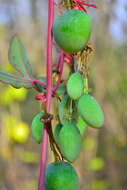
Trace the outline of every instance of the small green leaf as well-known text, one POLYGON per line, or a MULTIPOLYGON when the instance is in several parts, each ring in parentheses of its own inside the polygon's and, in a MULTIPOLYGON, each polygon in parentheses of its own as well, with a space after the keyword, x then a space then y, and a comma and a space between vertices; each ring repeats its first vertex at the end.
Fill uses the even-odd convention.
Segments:
POLYGON ((1 70, 0 71, 0 81, 4 83, 9 84, 16 88, 22 88, 20 87, 28 88, 32 88, 33 86, 31 81, 29 80, 27 80, 17 77, 14 75, 8 72, 1 70))
POLYGON ((12 39, 10 43, 9 54, 9 60, 13 67, 18 71, 27 79, 31 79, 32 77, 32 70, 30 65, 29 62, 26 52, 26 51, 20 39, 15 35, 12 39))

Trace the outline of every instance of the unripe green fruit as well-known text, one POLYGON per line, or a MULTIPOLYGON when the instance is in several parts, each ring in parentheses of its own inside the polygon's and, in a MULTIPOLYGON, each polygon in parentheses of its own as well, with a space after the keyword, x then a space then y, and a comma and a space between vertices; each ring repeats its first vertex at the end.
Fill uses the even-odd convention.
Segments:
POLYGON ((95 128, 101 128, 103 126, 104 122, 104 115, 102 110, 100 106, 96 100, 95 99, 95 98, 90 95, 86 94, 82 96, 81 96, 78 102, 78 112, 87 123, 91 126, 95 128))
POLYGON ((87 130, 87 128, 88 124, 79 116, 78 121, 77 119, 76 125, 78 128, 80 132, 81 136, 83 136, 87 130))
POLYGON ((61 49, 67 53, 71 54, 76 53, 82 50, 87 44, 88 40, 89 40, 92 28, 92 21, 90 16, 82 11, 73 9, 73 10, 66 11, 62 14, 56 18, 53 27, 53 31, 54 39, 61 49))
POLYGON ((76 190, 78 189, 78 185, 79 181, 78 176, 75 169, 69 163, 65 162, 55 162, 50 164, 49 164, 46 169, 45 180, 45 190, 76 190))
POLYGON ((69 113, 70 99, 68 95, 64 95, 66 96, 63 96, 61 101, 59 105, 59 117, 60 121, 63 125, 67 123, 69 120, 69 113))
POLYGON ((83 92, 84 88, 84 80, 82 76, 79 72, 74 73, 72 74, 67 82, 67 92, 71 99, 75 100, 79 99, 83 92))
POLYGON ((62 128, 62 124, 58 123, 55 128, 54 131, 54 137, 55 141, 57 141, 60 131, 62 128))
POLYGON ((57 141, 61 151, 64 157, 67 160, 71 162, 74 162, 78 157, 80 153, 82 143, 82 139, 80 133, 80 132, 77 127, 73 124, 69 122, 64 125, 60 131, 57 141))
POLYGON ((36 115, 35 116, 32 121, 31 128, 32 135, 35 140, 37 143, 41 143, 42 139, 44 125, 41 121, 40 119, 41 119, 44 114, 45 113, 41 112, 36 115))

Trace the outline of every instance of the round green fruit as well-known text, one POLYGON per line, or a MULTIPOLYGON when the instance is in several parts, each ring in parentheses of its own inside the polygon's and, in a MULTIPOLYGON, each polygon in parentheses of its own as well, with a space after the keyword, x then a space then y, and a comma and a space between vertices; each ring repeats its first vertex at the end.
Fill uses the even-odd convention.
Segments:
POLYGON ((71 9, 73 10, 66 11, 55 19, 53 26, 53 31, 54 39, 61 49, 67 53, 71 54, 76 53, 82 50, 87 44, 88 40, 89 40, 92 28, 92 21, 90 16, 82 11, 71 9))
POLYGON ((96 100, 95 99, 95 98, 90 95, 86 94, 82 96, 81 96, 78 102, 77 108, 78 106, 78 112, 81 116, 89 125, 90 126, 96 128, 101 128, 103 126, 104 122, 104 115, 102 110, 100 106, 96 100))
POLYGON ((72 123, 69 122, 65 124, 60 131, 58 136, 57 141, 63 156, 64 156, 64 158, 70 162, 74 162, 78 157, 80 153, 81 149, 82 141, 82 137, 81 137, 79 129, 72 123))
POLYGON ((41 112, 36 115, 35 116, 32 121, 31 128, 32 135, 36 142, 40 144, 42 140, 43 131, 44 125, 40 119, 41 119, 44 114, 44 112, 41 112))
POLYGON ((78 188, 79 181, 78 176, 75 169, 68 163, 66 162, 54 162, 50 164, 49 164, 46 169, 45 178, 45 190, 77 190, 78 188))
POLYGON ((83 92, 84 88, 84 80, 82 76, 79 72, 76 72, 72 74, 67 82, 67 92, 71 99, 75 100, 79 99, 83 92))

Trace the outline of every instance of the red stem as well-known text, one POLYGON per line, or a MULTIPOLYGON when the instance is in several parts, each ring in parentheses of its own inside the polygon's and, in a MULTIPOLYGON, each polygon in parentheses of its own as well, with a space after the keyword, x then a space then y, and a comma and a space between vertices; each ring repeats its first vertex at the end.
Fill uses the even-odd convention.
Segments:
MULTIPOLYGON (((50 108, 52 92, 52 76, 51 78, 52 72, 52 35, 51 33, 53 21, 54 15, 54 4, 53 0, 48 0, 48 28, 47 45, 47 62, 46 69, 47 67, 46 88, 46 112, 48 113, 50 112, 50 108)), ((43 132, 42 143, 41 157, 40 166, 40 170, 39 179, 38 190, 43 190, 44 188, 44 180, 46 164, 47 150, 47 142, 48 138, 47 133, 45 128, 43 132)))

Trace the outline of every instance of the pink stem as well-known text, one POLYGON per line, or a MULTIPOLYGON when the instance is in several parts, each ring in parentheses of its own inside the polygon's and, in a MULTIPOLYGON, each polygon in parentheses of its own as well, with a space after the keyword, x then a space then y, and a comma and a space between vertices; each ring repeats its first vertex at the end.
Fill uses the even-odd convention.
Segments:
POLYGON ((57 59, 57 62, 56 67, 58 71, 60 70, 60 66, 61 54, 59 52, 59 55, 57 59))
POLYGON ((41 149, 42 149, 41 153, 40 168, 39 179, 38 190, 43 190, 44 184, 44 179, 46 164, 46 160, 47 146, 47 132, 45 128, 44 127, 43 132, 42 145, 41 149))
MULTIPOLYGON (((54 4, 53 0, 48 0, 48 29, 47 46, 47 67, 46 65, 47 70, 46 91, 46 112, 49 113, 50 109, 51 100, 52 92, 52 76, 51 78, 52 72, 52 37, 51 33, 52 27, 54 16, 54 4)), ((43 132, 42 143, 41 157, 40 166, 40 170, 39 179, 38 190, 43 190, 44 188, 44 180, 46 164, 47 150, 47 144, 48 136, 45 128, 43 132)))

